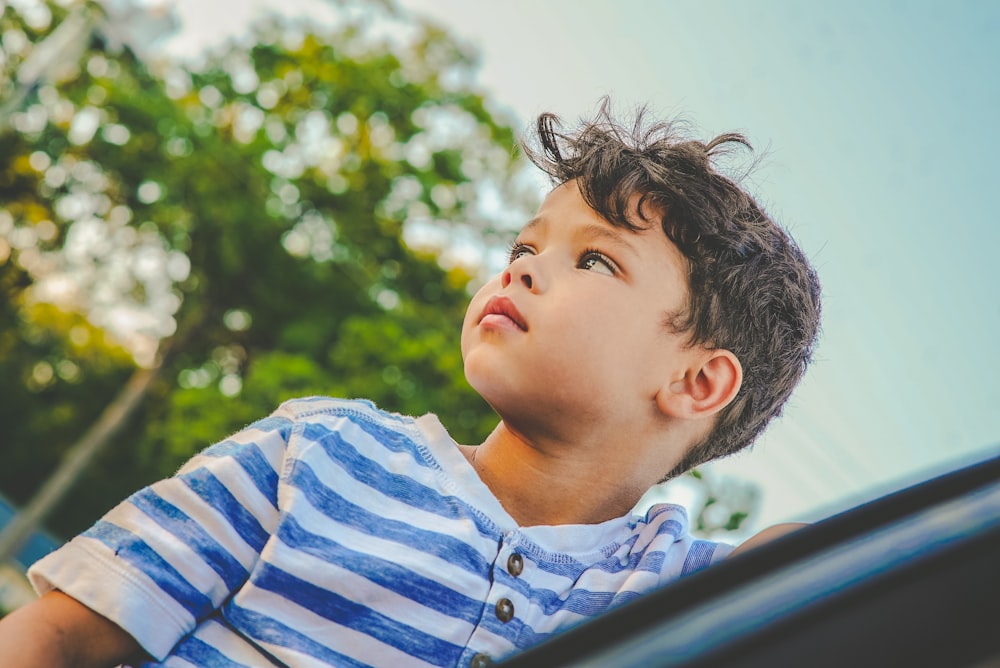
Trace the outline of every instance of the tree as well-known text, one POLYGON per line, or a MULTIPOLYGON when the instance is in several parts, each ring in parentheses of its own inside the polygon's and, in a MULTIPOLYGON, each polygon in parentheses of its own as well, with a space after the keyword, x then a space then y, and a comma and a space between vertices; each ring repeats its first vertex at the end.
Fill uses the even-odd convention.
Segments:
MULTIPOLYGON (((92 31, 76 53, 25 92, 15 85, 18 67, 73 11, 104 12, 94 2, 23 0, 0 15, 0 107, 13 109, 0 128, 0 350, 1 492, 24 504, 75 443, 128 388, 141 387, 134 419, 115 418, 116 433, 48 523, 57 534, 73 535, 134 489, 171 472, 192 453, 272 410, 282 399, 312 393, 370 397, 383 407, 411 414, 436 411, 460 441, 479 442, 496 418, 464 381, 457 338, 469 286, 498 237, 527 219, 536 202, 521 180, 513 132, 473 87, 474 55, 431 25, 406 23, 387 4, 350 0, 338 3, 342 19, 327 31, 279 21, 260 26, 244 45, 231 44, 195 66, 166 61, 147 65, 107 30, 92 31)), ((738 527, 746 509, 736 507, 724 523, 698 512, 703 528, 738 527)))
MULTIPOLYGON (((342 22, 325 33, 278 22, 259 28, 248 47, 232 44, 195 67, 166 62, 147 67, 127 48, 113 54, 97 33, 75 65, 30 93, 0 139, 0 289, 0 374, 0 417, 5 423, 0 489, 20 503, 42 482, 73 438, 83 432, 138 368, 162 368, 136 418, 123 426, 49 524, 65 535, 82 530, 110 505, 141 485, 171 472, 192 453, 270 411, 284 398, 311 392, 373 397, 385 408, 416 414, 434 408, 462 441, 480 439, 493 420, 491 410, 462 380, 458 330, 478 257, 456 262, 461 246, 486 249, 502 217, 482 204, 487 195, 503 194, 507 216, 532 209, 531 198, 509 191, 519 164, 513 155, 514 136, 470 86, 471 57, 440 31, 426 25, 402 25, 412 37, 400 46, 376 36, 399 18, 381 3, 344 2, 342 22)), ((61 4, 49 2, 47 23, 6 6, 0 25, 4 35, 3 78, 9 83, 26 54, 67 15, 61 4)))

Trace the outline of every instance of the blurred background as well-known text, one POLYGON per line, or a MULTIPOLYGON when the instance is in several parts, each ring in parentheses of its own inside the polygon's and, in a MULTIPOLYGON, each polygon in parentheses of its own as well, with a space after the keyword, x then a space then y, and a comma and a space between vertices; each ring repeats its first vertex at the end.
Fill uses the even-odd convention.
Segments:
POLYGON ((512 147, 540 111, 555 111, 572 125, 608 93, 623 115, 645 103, 659 116, 680 116, 702 138, 737 129, 758 149, 723 166, 736 174, 761 157, 745 184, 813 257, 824 284, 824 327, 816 361, 786 411, 751 451, 710 465, 649 495, 690 505, 702 533, 734 541, 776 521, 819 519, 905 484, 998 452, 1000 359, 993 342, 1000 315, 994 256, 1000 237, 993 195, 1000 164, 991 135, 1000 97, 1000 4, 849 1, 817 6, 785 1, 739 2, 360 0, 176 0, 0 0, 0 526, 0 562, 9 559, 0 590, 8 608, 29 596, 18 576, 28 562, 89 524, 132 490, 171 472, 192 453, 267 413, 285 398, 313 393, 368 397, 393 411, 438 413, 459 441, 479 442, 496 418, 463 381, 457 335, 468 292, 499 266, 507 244, 547 189, 512 147))

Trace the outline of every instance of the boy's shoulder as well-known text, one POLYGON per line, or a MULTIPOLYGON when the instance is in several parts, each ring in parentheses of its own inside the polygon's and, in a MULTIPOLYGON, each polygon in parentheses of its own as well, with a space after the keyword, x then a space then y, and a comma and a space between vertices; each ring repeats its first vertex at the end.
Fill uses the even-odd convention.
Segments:
POLYGON ((365 399, 349 399, 326 396, 307 396, 287 400, 280 405, 273 415, 297 421, 319 418, 325 415, 355 418, 382 423, 389 422, 394 422, 402 424, 411 424, 415 421, 412 417, 381 409, 372 401, 365 399))

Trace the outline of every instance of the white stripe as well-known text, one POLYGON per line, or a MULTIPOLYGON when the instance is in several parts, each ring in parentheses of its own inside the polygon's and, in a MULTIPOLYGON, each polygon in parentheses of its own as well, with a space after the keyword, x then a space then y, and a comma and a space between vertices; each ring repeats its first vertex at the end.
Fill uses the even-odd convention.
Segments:
POLYGON ((164 530, 149 531, 150 517, 131 503, 123 503, 107 514, 106 520, 139 537, 182 576, 193 589, 203 593, 211 599, 215 606, 228 596, 228 588, 220 576, 205 562, 204 558, 188 545, 164 530))

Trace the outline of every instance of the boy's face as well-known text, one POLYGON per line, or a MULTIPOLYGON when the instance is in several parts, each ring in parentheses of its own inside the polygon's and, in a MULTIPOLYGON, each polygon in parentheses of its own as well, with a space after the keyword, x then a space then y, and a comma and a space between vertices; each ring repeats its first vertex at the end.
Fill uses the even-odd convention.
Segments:
POLYGON ((558 424, 611 428, 655 411, 654 397, 665 385, 681 376, 689 355, 684 336, 672 332, 665 324, 668 315, 682 311, 687 299, 686 261, 657 225, 636 233, 611 225, 585 203, 574 181, 555 188, 515 241, 509 267, 482 287, 472 299, 463 324, 462 349, 467 380, 507 422, 534 428, 558 428, 558 424))

